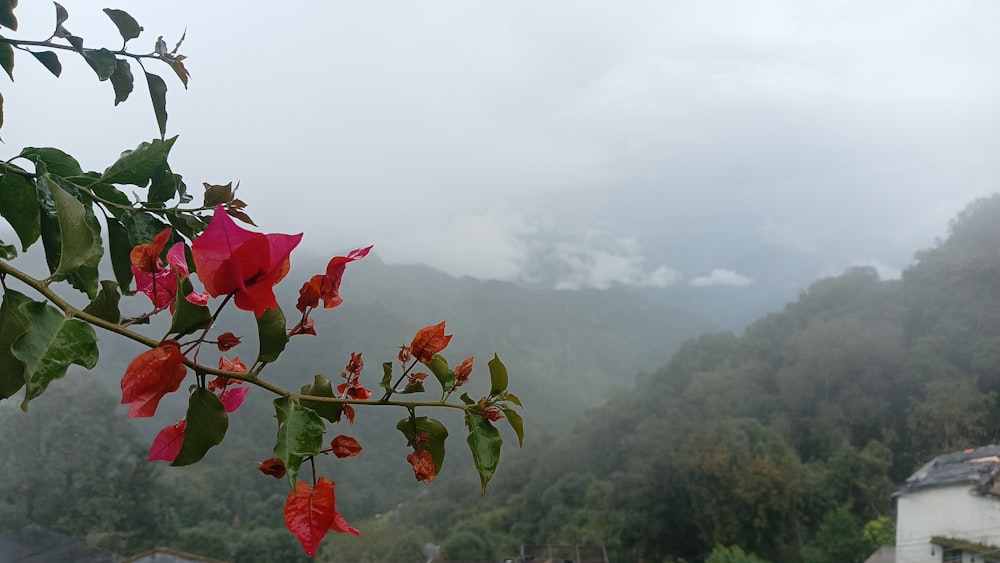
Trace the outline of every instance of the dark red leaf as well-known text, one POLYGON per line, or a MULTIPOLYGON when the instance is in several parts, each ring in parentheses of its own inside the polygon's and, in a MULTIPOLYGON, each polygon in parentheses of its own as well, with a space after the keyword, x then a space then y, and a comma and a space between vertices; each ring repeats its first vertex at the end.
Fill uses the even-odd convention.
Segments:
POLYGON ((220 335, 217 340, 217 346, 220 351, 225 352, 240 344, 242 339, 231 332, 227 332, 220 335))
POLYGON ((362 451, 362 447, 355 438, 344 435, 339 435, 331 441, 332 453, 339 458, 344 458, 356 456, 362 451))
POLYGON ((267 475, 280 479, 286 475, 286 469, 283 462, 280 458, 271 458, 266 460, 259 465, 258 470, 267 475))

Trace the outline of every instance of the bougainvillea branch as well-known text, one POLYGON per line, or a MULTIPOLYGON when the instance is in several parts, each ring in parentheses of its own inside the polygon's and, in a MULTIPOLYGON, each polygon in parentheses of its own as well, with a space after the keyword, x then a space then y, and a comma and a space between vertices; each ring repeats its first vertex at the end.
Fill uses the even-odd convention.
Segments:
MULTIPOLYGON (((259 465, 262 473, 288 481, 289 491, 284 510, 285 523, 311 557, 327 532, 359 534, 336 508, 333 481, 316 473, 315 456, 355 457, 364 447, 354 437, 327 431, 345 417, 354 424, 356 407, 403 408, 407 415, 396 425, 412 452, 399 464, 421 481, 430 482, 442 471, 448 431, 444 424, 423 414, 426 409, 451 409, 463 412, 468 445, 484 490, 496 469, 502 438, 493 423, 505 418, 521 443, 523 435, 519 398, 507 391, 507 371, 497 356, 488 362, 490 392, 477 400, 462 392, 459 402, 450 402, 451 395, 470 380, 474 359, 469 357, 452 369, 443 355, 451 340, 443 321, 419 330, 393 361, 382 362, 377 386, 385 391, 381 399, 373 398, 361 353, 351 353, 336 385, 327 375, 315 375, 296 392, 267 380, 266 368, 284 354, 289 338, 319 337, 312 315, 338 307, 345 299, 340 290, 349 265, 368 256, 371 245, 332 257, 323 271, 303 281, 295 305, 299 317, 290 326, 273 289, 289 275, 292 253, 304 235, 258 232, 254 223, 232 185, 205 184, 199 203, 167 161, 177 137, 167 139, 164 80, 144 70, 143 59, 166 63, 187 87, 186 59, 157 39, 151 55, 83 47, 83 40, 66 30, 67 11, 57 3, 53 35, 44 40, 20 40, 0 35, 0 65, 13 80, 13 51, 26 51, 58 77, 62 67, 54 50, 77 52, 99 76, 114 86, 116 104, 126 99, 133 88, 128 58, 143 67, 161 136, 124 153, 103 171, 85 171, 74 157, 56 148, 27 148, 0 163, 0 214, 17 236, 21 253, 40 247, 47 271, 42 278, 12 265, 19 257, 18 247, 0 240, 0 400, 21 396, 24 410, 74 365, 92 369, 100 360, 96 327, 146 346, 128 365, 121 381, 122 403, 129 405, 127 417, 155 417, 162 398, 188 390, 186 417, 169 421, 152 442, 148 459, 178 465, 196 464, 226 437, 230 414, 240 408, 252 387, 272 394, 277 428, 272 457, 259 465), (220 332, 216 324, 223 310, 240 309, 256 329, 257 350, 247 355, 242 333, 220 332), (441 388, 438 400, 399 400, 393 395, 426 395, 425 382, 436 380, 441 388), (134 318, 124 316, 121 302, 131 299, 151 309, 134 318), (150 318, 169 317, 167 332, 153 335, 150 318), (74 306, 73 292, 86 297, 87 306, 74 306), (298 478, 301 471, 312 472, 308 480, 298 478)), ((104 10, 127 43, 143 31, 136 21, 122 10, 104 10)), ((0 29, 16 31, 15 2, 0 3, 0 29)))

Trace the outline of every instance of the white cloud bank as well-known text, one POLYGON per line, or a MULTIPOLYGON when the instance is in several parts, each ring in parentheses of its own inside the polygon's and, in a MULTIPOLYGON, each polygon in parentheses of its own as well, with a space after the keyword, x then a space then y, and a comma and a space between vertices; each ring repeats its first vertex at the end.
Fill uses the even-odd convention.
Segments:
POLYGON ((744 287, 753 283, 753 279, 742 275, 734 271, 726 269, 713 269, 708 275, 700 276, 694 278, 688 284, 694 287, 744 287))

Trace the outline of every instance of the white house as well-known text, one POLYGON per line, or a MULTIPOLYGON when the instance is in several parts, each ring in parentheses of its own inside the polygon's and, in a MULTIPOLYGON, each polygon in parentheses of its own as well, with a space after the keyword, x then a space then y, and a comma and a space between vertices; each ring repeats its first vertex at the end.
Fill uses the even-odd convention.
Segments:
POLYGON ((1000 563, 1000 445, 991 445, 939 456, 928 463, 906 480, 897 493, 896 563, 1000 563))

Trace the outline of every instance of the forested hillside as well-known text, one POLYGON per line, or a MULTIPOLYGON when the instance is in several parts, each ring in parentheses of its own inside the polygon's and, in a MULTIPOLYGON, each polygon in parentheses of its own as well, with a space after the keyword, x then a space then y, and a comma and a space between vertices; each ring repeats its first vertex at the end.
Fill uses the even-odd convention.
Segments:
POLYGON ((814 284, 784 310, 756 321, 741 338, 730 334, 706 335, 686 343, 668 365, 584 416, 570 438, 559 441, 522 471, 523 493, 507 498, 507 525, 524 542, 594 542, 608 544, 619 561, 656 561, 703 556, 716 547, 736 545, 771 561, 861 562, 882 541, 891 539, 892 492, 918 465, 943 452, 996 442, 1000 417, 995 404, 1000 383, 1000 196, 975 202, 952 223, 949 237, 919 255, 900 281, 880 281, 872 269, 854 269, 814 284))
MULTIPOLYGON (((70 371, 67 391, 41 397, 26 415, 15 410, 16 402, 0 405, 0 427, 12 430, 0 434, 0 530, 35 522, 126 554, 151 545, 164 545, 223 559, 260 562, 265 552, 274 560, 292 561, 303 552, 280 518, 288 486, 254 471, 231 472, 233 465, 250 467, 272 455, 275 431, 271 397, 253 391, 233 418, 225 442, 195 468, 168 468, 144 463, 149 443, 162 427, 184 417, 186 400, 165 398, 155 419, 125 419, 123 410, 114 411, 122 372, 141 347, 110 335, 102 335, 102 360, 94 372, 70 371), (129 491, 119 491, 110 483, 100 486, 99 465, 79 467, 74 460, 83 455, 100 458, 100 451, 113 448, 119 453, 107 459, 142 467, 129 491), (77 439, 77 433, 66 433, 76 416, 95 420, 79 428, 91 449, 67 458, 51 445, 77 439), (73 495, 38 495, 29 506, 22 493, 48 482, 72 482, 73 495), (134 495, 135 510, 111 517, 122 495, 134 495), (72 384, 95 377, 105 383, 107 393, 72 384), (115 436, 129 444, 119 452, 115 436), (88 417, 91 408, 108 416, 88 417)), ((526 290, 510 284, 453 277, 422 266, 389 266, 371 256, 350 266, 341 289, 346 301, 340 308, 315 312, 317 336, 292 339, 282 360, 269 368, 267 378, 292 388, 309 383, 317 372, 337 380, 353 352, 362 352, 368 366, 363 375, 365 385, 375 389, 382 374, 380 362, 392 359, 419 327, 447 320, 451 358, 477 357, 470 387, 489 386, 486 363, 495 351, 507 364, 513 386, 523 401, 529 451, 567 431, 580 412, 604 402, 610 390, 632 388, 637 373, 661 366, 686 339, 713 329, 714 325, 696 316, 619 291, 570 292, 526 290)), ((329 430, 358 437, 365 449, 357 462, 324 460, 334 478, 350 485, 337 488, 337 505, 351 520, 364 521, 394 508, 401 498, 439 499, 435 491, 453 481, 463 495, 480 502, 480 487, 463 436, 450 439, 445 469, 431 487, 414 481, 405 440, 395 427, 405 410, 358 408, 362 424, 329 430)), ((441 528, 423 534, 416 528, 407 533, 417 539, 402 547, 388 543, 400 558, 421 557, 424 542, 443 542, 453 534, 441 528)), ((218 327, 243 335, 245 342, 232 355, 255 355, 256 327, 247 327, 243 316, 222 316, 218 327)), ((326 260, 295 255, 289 279, 305 279, 324 268, 326 260)), ((502 482, 506 466, 523 456, 512 433, 508 433, 496 482, 502 482)), ((277 299, 291 312, 298 295, 292 283, 277 299)), ((357 543, 371 546, 376 533, 367 534, 357 543)))
MULTIPOLYGON (((998 440, 1000 369, 1000 196, 975 202, 952 223, 949 237, 919 254, 900 280, 881 281, 873 270, 860 268, 815 283, 784 308, 753 323, 743 335, 704 334, 686 342, 665 366, 634 381, 634 374, 665 358, 679 338, 706 332, 705 322, 619 292, 529 292, 508 284, 452 278, 425 268, 388 266, 373 260, 353 267, 344 285, 345 306, 317 318, 325 339, 300 340, 297 362, 273 373, 289 378, 320 371, 335 376, 361 343, 381 348, 363 350, 372 365, 388 357, 419 324, 448 320, 457 356, 496 350, 504 359, 526 404, 526 443, 523 452, 507 444, 497 476, 483 497, 461 439, 450 443, 445 472, 430 486, 416 483, 404 462, 405 444, 394 428, 398 413, 358 412, 379 423, 333 429, 356 435, 366 447, 364 469, 348 460, 331 462, 330 472, 352 487, 338 488, 338 504, 364 536, 333 538, 319 553, 325 561, 421 561, 424 542, 438 543, 450 558, 488 560, 515 553, 521 543, 605 543, 615 561, 697 560, 711 553, 752 553, 765 561, 860 562, 882 541, 891 541, 894 486, 933 455, 998 440)), ((123 551, 157 543, 234 561, 258 561, 263 552, 289 562, 302 553, 280 523, 283 483, 246 472, 238 483, 224 476, 219 468, 268 458, 274 430, 253 416, 234 416, 227 441, 196 468, 143 470, 144 446, 153 427, 137 429, 96 405, 93 420, 78 428, 37 424, 34 415, 77 417, 84 403, 70 391, 32 402, 32 414, 2 410, 0 528, 35 522, 123 551), (107 459, 123 469, 115 487, 107 487, 74 461, 87 453, 62 454, 69 447, 113 448, 107 459), (24 496, 19 492, 63 482, 73 494, 24 496), (189 487, 171 487, 181 471, 189 487), (71 432, 87 436, 86 443, 65 439, 71 432)), ((269 409, 267 398, 251 396, 245 409, 269 409)), ((111 396, 86 398, 99 403, 115 400, 111 396)), ((114 367, 99 376, 114 381, 114 367)))

